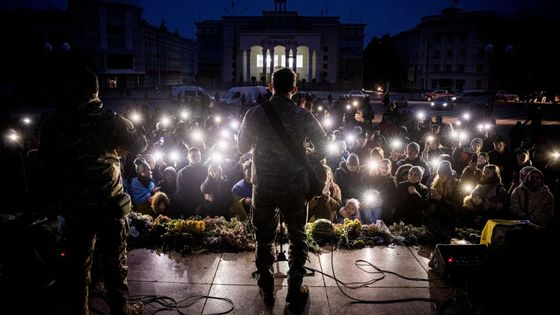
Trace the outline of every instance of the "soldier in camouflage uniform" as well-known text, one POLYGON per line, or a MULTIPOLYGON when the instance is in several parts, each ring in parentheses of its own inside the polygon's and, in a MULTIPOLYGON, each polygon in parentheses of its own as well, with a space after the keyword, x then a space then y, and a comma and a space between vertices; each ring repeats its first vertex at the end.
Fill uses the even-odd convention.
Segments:
POLYGON ((244 153, 253 150, 252 178, 253 188, 252 210, 257 242, 256 257, 256 264, 259 275, 258 283, 266 304, 270 306, 274 304, 273 285, 273 265, 274 259, 272 248, 279 219, 279 210, 284 217, 290 242, 290 250, 288 280, 288 293, 286 301, 291 305, 305 304, 308 294, 308 288, 302 284, 305 273, 304 265, 307 259, 308 248, 304 229, 307 219, 305 195, 309 188, 304 167, 297 162, 287 150, 268 121, 262 106, 273 106, 287 132, 295 143, 303 147, 306 139, 312 142, 315 149, 316 158, 323 159, 326 155, 327 137, 316 118, 308 111, 296 105, 290 98, 298 91, 295 85, 295 73, 287 67, 274 72, 272 82, 269 87, 274 94, 268 103, 252 108, 247 112, 241 125, 238 137, 238 151, 244 153))
POLYGON ((126 215, 131 210, 131 200, 124 190, 120 167, 120 155, 126 152, 138 153, 146 149, 146 138, 131 122, 111 111, 102 109, 102 104, 98 97, 98 83, 96 74, 85 67, 69 70, 63 78, 58 99, 58 108, 54 115, 43 124, 41 134, 40 153, 43 169, 43 173, 51 188, 48 192, 49 196, 60 208, 66 219, 68 267, 65 276, 70 301, 68 314, 88 314, 88 288, 93 250, 99 251, 102 260, 107 299, 111 314, 138 314, 142 312, 142 304, 127 304, 128 292, 127 273, 126 238, 128 227, 126 215))

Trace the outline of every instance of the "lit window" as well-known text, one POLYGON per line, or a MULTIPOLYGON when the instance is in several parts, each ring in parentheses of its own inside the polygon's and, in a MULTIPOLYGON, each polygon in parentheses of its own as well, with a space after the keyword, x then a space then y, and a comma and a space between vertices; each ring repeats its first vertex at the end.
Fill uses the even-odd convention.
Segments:
MULTIPOLYGON (((297 68, 302 68, 303 66, 303 55, 297 55, 297 60, 296 62, 297 68)), ((281 66, 284 66, 285 64, 285 55, 281 55, 281 66)), ((293 61, 290 57, 288 60, 289 62, 288 66, 289 68, 293 68, 293 61)))
MULTIPOLYGON (((263 66, 263 55, 261 54, 257 54, 257 66, 258 68, 262 68, 263 66)), ((274 62, 274 67, 278 67, 279 65, 279 63, 280 55, 275 55, 274 62)), ((271 61, 271 55, 267 55, 267 64, 270 65, 271 61)), ((285 61, 284 55, 282 55, 282 63, 280 64, 284 65, 285 64, 284 59, 285 61)))

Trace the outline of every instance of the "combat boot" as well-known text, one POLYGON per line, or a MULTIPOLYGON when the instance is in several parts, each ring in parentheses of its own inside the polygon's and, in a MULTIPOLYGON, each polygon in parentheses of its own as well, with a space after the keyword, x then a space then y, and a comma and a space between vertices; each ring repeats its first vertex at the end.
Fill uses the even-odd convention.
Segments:
POLYGON ((110 309, 110 314, 113 315, 140 315, 143 313, 144 305, 140 302, 136 302, 138 303, 127 303, 122 306, 114 308, 112 306, 110 309))
POLYGON ((309 295, 309 289, 307 285, 302 284, 298 286, 288 286, 288 291, 286 299, 286 302, 288 302, 288 307, 293 313, 297 313, 305 308, 309 295))
POLYGON ((259 277, 257 282, 260 290, 260 294, 263 298, 264 302, 268 307, 272 307, 273 306, 275 302, 274 291, 274 277, 268 274, 264 275, 262 273, 259 277))

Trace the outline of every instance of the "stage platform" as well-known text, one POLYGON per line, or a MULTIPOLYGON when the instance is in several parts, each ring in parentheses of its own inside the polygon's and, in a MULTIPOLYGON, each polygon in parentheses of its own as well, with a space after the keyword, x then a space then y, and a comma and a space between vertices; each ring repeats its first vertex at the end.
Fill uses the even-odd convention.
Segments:
MULTIPOLYGON (((360 259, 370 262, 379 268, 398 273, 406 277, 422 279, 426 281, 409 281, 387 273, 383 279, 358 289, 343 288, 347 294, 357 299, 370 300, 381 300, 411 298, 429 298, 440 302, 434 303, 420 301, 384 304, 367 304, 355 303, 343 294, 332 279, 319 273, 306 277, 304 281, 310 288, 310 297, 303 314, 438 314, 443 301, 448 301, 442 314, 454 314, 463 310, 467 314, 509 314, 530 312, 542 314, 546 313, 547 297, 520 300, 502 290, 503 282, 496 287, 491 280, 470 288, 469 305, 464 303, 463 282, 451 283, 440 280, 429 268, 428 263, 432 249, 427 247, 381 246, 357 250, 336 250, 332 256, 327 247, 321 254, 310 254, 307 266, 332 276, 331 260, 333 256, 336 277, 346 283, 362 282, 381 277, 381 274, 371 274, 361 270, 355 265, 355 261, 360 259), (501 290, 499 294, 494 294, 495 290, 501 290)), ((172 253, 161 254, 145 249, 134 249, 129 252, 129 286, 131 295, 165 295, 179 300, 195 295, 207 295, 232 299, 234 308, 231 314, 284 314, 287 287, 286 272, 288 268, 288 262, 275 263, 276 278, 275 282, 276 302, 272 309, 265 307, 252 274, 255 269, 254 252, 232 253, 215 253, 184 256, 172 253)), ((222 301, 203 298, 181 312, 188 314, 201 314, 218 313, 229 309, 229 304, 222 301)), ((526 292, 521 295, 526 297, 539 288, 522 286, 523 281, 514 280, 520 287, 511 292, 526 292)), ((102 300, 94 295, 89 305, 104 312, 108 311, 102 300)), ((530 270, 520 270, 517 276, 530 277, 530 270)), ((148 305, 144 314, 152 314, 155 309, 148 305)), ((177 311, 164 311, 157 314, 177 314, 177 311)), ((370 267, 361 267, 367 271, 375 271, 370 267)))

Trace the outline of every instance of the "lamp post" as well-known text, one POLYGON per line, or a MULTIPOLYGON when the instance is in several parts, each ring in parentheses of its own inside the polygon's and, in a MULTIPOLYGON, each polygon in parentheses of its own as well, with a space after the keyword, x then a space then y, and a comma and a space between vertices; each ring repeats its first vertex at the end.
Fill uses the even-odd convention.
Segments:
MULTIPOLYGON (((233 31, 232 54, 232 82, 236 82, 239 78, 237 77, 237 73, 239 68, 238 55, 238 40, 237 35, 238 37, 237 22, 237 17, 235 9, 235 1, 231 1, 231 15, 233 19, 233 31)), ((245 12, 250 7, 246 6, 242 11, 241 14, 245 12)), ((227 8, 223 8, 228 12, 229 11, 227 8)), ((243 64, 241 61, 241 66, 243 64)), ((241 72, 242 74, 242 69, 241 72)))

